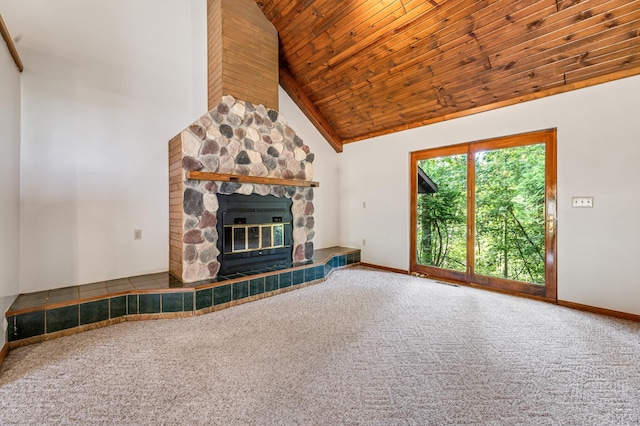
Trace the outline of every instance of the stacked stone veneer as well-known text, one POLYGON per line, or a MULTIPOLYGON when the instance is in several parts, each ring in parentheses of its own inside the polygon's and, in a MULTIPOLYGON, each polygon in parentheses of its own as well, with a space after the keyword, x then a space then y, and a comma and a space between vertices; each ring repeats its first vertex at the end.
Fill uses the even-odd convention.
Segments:
POLYGON ((215 277, 220 269, 217 245, 218 235, 216 230, 219 195, 232 193, 269 195, 292 198, 293 232, 292 262, 302 262, 311 259, 313 254, 314 222, 313 188, 303 187, 191 180, 186 179, 186 171, 197 171, 305 181, 312 181, 314 155, 287 123, 286 119, 276 111, 249 102, 239 101, 230 96, 223 96, 222 102, 183 131, 169 143, 170 189, 170 272, 184 282, 193 282, 215 277))

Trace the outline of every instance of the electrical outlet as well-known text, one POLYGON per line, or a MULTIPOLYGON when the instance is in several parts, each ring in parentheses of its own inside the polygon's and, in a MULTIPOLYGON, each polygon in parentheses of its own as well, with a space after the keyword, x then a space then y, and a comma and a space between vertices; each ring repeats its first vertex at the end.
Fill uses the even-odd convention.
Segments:
POLYGON ((592 195, 587 197, 572 197, 572 207, 575 208, 592 208, 593 206, 593 199, 592 195))
POLYGON ((366 246, 366 239, 363 239, 362 242, 362 246, 366 246))
POLYGON ((135 229, 134 232, 134 240, 141 240, 142 236, 142 230, 138 229, 135 229))
POLYGON ((366 208, 366 201, 363 201, 362 206, 364 208, 366 208))

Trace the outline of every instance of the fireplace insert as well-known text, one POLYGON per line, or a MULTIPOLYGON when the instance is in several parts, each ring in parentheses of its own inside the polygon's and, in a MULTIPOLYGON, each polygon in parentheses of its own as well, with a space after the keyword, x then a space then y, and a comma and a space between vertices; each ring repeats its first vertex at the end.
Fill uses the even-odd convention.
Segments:
POLYGON ((219 207, 217 215, 218 247, 220 253, 219 258, 221 265, 219 275, 226 275, 234 273, 274 266, 290 264, 292 260, 292 201, 284 196, 280 198, 270 195, 262 196, 257 194, 247 195, 240 194, 222 195, 218 195, 219 207))

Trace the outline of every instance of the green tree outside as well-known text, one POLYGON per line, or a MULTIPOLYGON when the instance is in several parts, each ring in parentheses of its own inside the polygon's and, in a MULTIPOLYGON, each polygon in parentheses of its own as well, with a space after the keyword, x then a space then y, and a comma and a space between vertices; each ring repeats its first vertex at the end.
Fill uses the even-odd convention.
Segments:
MULTIPOLYGON (((475 273, 544 285, 545 271, 544 256, 545 144, 539 144, 476 153, 476 198, 475 273)), ((462 271, 466 269, 466 154, 422 160, 418 166, 438 185, 438 192, 431 194, 420 194, 418 198, 418 260, 421 264, 462 271)))
POLYGON ((466 190, 467 156, 463 154, 444 157, 440 157, 420 161, 419 166, 431 179, 438 187, 438 192, 431 194, 418 194, 418 248, 417 259, 420 264, 461 271, 466 271, 466 190))

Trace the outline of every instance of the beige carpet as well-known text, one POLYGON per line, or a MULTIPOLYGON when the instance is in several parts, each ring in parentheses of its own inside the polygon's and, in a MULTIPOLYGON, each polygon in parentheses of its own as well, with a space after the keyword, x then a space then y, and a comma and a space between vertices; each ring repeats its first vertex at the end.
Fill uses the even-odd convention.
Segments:
POLYGON ((334 425, 339 424, 406 425, 635 425, 640 424, 640 324, 601 317, 548 304, 462 287, 454 287, 418 278, 358 268, 335 271, 325 283, 195 318, 125 323, 11 351, 0 371, 0 424, 168 424, 334 425))

